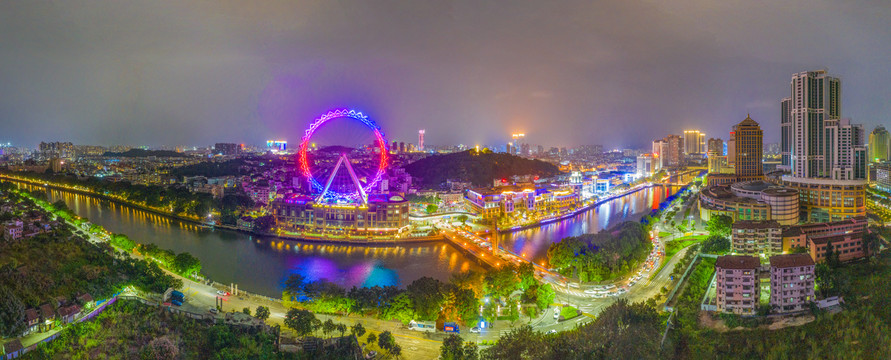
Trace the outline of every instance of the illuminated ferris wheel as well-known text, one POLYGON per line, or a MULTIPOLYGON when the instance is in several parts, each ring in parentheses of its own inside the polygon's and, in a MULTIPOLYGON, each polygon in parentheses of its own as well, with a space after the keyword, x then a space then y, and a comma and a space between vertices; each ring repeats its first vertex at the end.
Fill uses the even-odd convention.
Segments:
POLYGON ((361 112, 348 109, 339 109, 330 111, 318 118, 306 129, 302 138, 298 155, 298 162, 301 173, 306 179, 312 192, 316 197, 316 202, 356 202, 367 203, 368 194, 380 183, 386 171, 389 161, 387 143, 383 133, 378 125, 361 112), (313 173, 319 174, 316 164, 309 159, 308 153, 314 136, 318 130, 338 120, 351 120, 362 124, 373 136, 373 147, 377 148, 372 152, 379 154, 370 165, 371 171, 364 185, 361 181, 346 152, 340 153, 333 167, 324 183, 313 173), (332 187, 336 177, 345 171, 354 190, 347 191, 332 187))

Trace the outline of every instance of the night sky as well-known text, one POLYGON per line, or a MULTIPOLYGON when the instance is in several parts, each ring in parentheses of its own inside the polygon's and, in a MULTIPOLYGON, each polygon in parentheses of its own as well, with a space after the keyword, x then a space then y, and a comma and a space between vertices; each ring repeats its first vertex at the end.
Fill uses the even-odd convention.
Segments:
POLYGON ((511 132, 524 131, 529 142, 549 146, 600 143, 607 146, 644 147, 655 138, 694 127, 725 139, 731 125, 745 118, 747 112, 765 128, 766 143, 779 141, 779 99, 788 95, 791 73, 822 68, 842 77, 842 114, 871 129, 891 119, 891 1, 878 1, 461 1, 256 1, 3 1, 0 5, 0 141, 31 147, 42 141, 72 141, 79 144, 206 145, 216 142, 259 143, 273 137, 296 142, 305 126, 322 112, 340 106, 363 110, 381 125, 391 140, 415 141, 418 128, 426 128, 427 144, 504 144, 511 132))

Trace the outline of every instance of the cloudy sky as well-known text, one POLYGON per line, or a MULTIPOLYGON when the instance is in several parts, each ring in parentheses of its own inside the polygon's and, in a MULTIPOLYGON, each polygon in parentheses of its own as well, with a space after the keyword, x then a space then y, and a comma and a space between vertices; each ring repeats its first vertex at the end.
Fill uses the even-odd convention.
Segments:
POLYGON ((41 141, 72 141, 79 144, 204 145, 220 142, 258 143, 272 137, 297 141, 304 127, 322 112, 337 107, 359 108, 376 120, 392 140, 415 141, 418 128, 425 128, 428 144, 503 144, 514 131, 526 132, 529 142, 551 145, 647 146, 652 139, 693 127, 726 139, 730 126, 749 114, 764 127, 767 142, 779 141, 779 99, 787 95, 792 72, 825 68, 842 78, 842 113, 870 129, 879 124, 891 125, 891 1, 872 1, 538 1, 232 1, 65 1, 0 1, 0 141, 32 147, 41 141))

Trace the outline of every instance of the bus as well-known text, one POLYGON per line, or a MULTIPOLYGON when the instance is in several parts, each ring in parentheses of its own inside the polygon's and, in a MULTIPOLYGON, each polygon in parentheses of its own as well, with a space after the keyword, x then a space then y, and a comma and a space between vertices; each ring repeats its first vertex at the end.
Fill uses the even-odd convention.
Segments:
POLYGON ((436 330, 435 322, 429 321, 417 321, 413 320, 409 322, 409 329, 411 330, 425 332, 435 332, 436 330))

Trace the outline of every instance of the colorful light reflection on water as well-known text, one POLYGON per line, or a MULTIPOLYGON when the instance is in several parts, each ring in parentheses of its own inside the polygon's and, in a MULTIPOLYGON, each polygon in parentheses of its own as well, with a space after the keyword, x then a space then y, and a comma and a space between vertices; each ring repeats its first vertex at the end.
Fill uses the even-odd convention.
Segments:
POLYGON ((658 208, 660 203, 667 197, 678 191, 680 187, 652 187, 599 205, 592 211, 587 211, 562 221, 548 224, 535 228, 500 235, 501 247, 519 255, 526 254, 525 258, 534 260, 537 264, 547 260, 547 251, 551 243, 560 241, 564 238, 589 233, 593 233, 625 221, 638 221, 652 210, 658 208))

